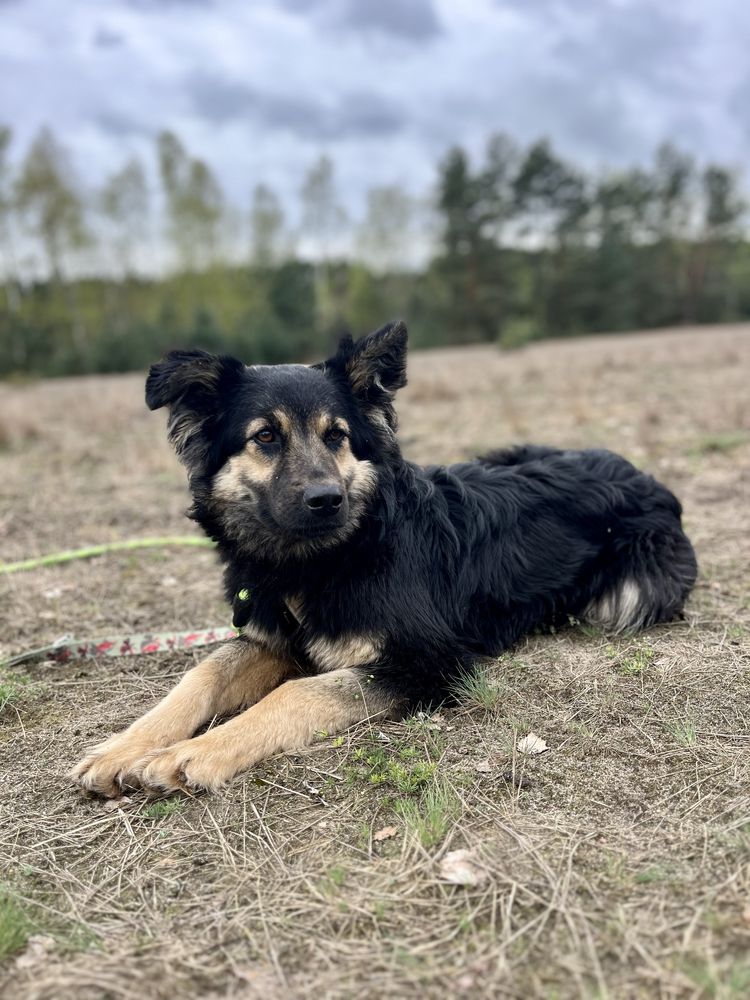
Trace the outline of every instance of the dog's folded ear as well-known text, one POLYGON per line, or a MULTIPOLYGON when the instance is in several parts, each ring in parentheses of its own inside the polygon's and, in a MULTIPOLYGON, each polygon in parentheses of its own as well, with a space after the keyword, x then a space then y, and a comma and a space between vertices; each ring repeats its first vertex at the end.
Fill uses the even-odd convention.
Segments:
POLYGON ((326 364, 344 374, 355 397, 368 409, 379 409, 383 411, 390 425, 395 428, 395 416, 392 405, 394 393, 406 384, 407 328, 401 320, 388 324, 354 342, 349 335, 342 338, 336 356, 326 364))
POLYGON ((170 408, 168 435, 180 459, 189 467, 194 468, 205 459, 209 444, 208 432, 222 413, 226 400, 240 379, 244 366, 239 360, 226 356, 216 356, 201 350, 177 350, 168 353, 163 360, 151 366, 146 382, 145 402, 152 411, 166 405, 170 408))
POLYGON ((206 402, 215 397, 222 387, 235 380, 244 367, 241 361, 227 356, 216 356, 201 350, 177 350, 169 352, 163 360, 151 366, 146 382, 146 403, 151 410, 176 403, 188 394, 195 403, 203 397, 206 402))

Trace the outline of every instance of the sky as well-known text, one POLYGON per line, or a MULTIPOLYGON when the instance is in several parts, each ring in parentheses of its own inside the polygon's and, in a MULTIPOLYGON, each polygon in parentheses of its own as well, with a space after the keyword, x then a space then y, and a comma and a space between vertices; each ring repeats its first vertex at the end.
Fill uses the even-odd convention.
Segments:
POLYGON ((12 126, 17 160, 41 125, 51 125, 70 150, 79 179, 92 189, 134 153, 154 167, 153 138, 161 128, 175 129, 190 151, 206 158, 234 203, 245 206, 256 182, 271 184, 287 203, 297 198, 306 169, 323 152, 334 158, 341 197, 353 216, 360 212, 369 186, 397 183, 421 196, 434 184, 436 163, 455 142, 479 157, 490 133, 504 130, 524 145, 546 135, 561 154, 593 170, 648 161, 660 140, 671 139, 699 158, 741 166, 750 155, 750 4, 741 0, 461 0, 0 0, 0 122, 12 126))

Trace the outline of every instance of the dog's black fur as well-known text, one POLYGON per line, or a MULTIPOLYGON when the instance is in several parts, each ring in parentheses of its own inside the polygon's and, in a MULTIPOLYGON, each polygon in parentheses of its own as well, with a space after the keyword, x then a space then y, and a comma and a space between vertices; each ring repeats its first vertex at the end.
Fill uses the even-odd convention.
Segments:
POLYGON ((195 351, 173 353, 152 368, 146 388, 149 407, 170 406, 170 435, 189 473, 194 502, 192 515, 216 541, 226 566, 226 591, 244 635, 294 659, 307 674, 331 668, 314 655, 322 639, 329 654, 360 638, 377 655, 355 664, 365 682, 376 686, 404 711, 440 702, 478 658, 498 654, 536 626, 564 622, 571 616, 617 631, 640 629, 678 615, 697 575, 694 552, 680 525, 681 505, 666 488, 622 458, 607 451, 563 451, 530 445, 491 453, 475 462, 423 469, 403 460, 395 435, 394 392, 406 382, 406 329, 398 322, 354 343, 346 337, 333 357, 320 366, 245 366, 239 361, 195 351), (321 513, 302 499, 312 483, 342 497, 337 507, 321 513), (322 413, 344 431, 345 461, 338 433, 310 430, 322 413), (268 425, 248 441, 247 427, 268 425))

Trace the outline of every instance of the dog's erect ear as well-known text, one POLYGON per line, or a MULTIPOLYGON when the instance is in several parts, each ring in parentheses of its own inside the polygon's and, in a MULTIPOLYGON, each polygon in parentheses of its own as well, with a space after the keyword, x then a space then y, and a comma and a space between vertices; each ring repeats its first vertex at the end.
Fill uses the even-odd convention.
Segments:
POLYGON ((227 399, 238 382, 245 366, 239 361, 230 357, 213 355, 200 350, 171 351, 162 361, 151 366, 146 382, 146 402, 151 411, 164 406, 169 406, 168 435, 180 459, 193 471, 204 462, 209 450, 212 429, 223 413, 227 399))
POLYGON ((346 363, 346 371, 353 390, 355 394, 367 396, 374 387, 391 395, 406 384, 407 329, 403 321, 397 321, 361 338, 352 345, 352 351, 346 363))
POLYGON ((389 324, 355 342, 347 335, 340 342, 337 354, 328 364, 344 374, 355 397, 368 409, 382 409, 390 425, 395 428, 395 416, 392 405, 394 393, 406 384, 407 328, 401 320, 389 324))

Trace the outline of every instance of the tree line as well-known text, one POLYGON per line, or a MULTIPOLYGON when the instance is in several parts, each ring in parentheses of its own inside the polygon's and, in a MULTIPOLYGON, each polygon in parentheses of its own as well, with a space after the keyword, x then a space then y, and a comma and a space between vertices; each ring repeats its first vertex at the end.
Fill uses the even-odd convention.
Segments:
POLYGON ((435 188, 418 199, 395 184, 369 190, 362 219, 351 219, 342 204, 333 161, 325 155, 310 166, 301 185, 294 218, 269 184, 257 182, 243 211, 230 204, 207 161, 193 155, 172 131, 156 137, 152 174, 137 157, 127 161, 95 191, 83 191, 68 151, 50 129, 42 129, 19 160, 13 160, 11 130, 0 127, 0 375, 85 373, 142 368, 168 347, 193 345, 234 352, 254 362, 278 362, 315 356, 329 348, 335 334, 349 328, 358 333, 398 314, 406 317, 418 346, 485 341, 512 348, 537 338, 750 318, 750 244, 747 237, 747 209, 738 172, 718 163, 702 164, 669 143, 658 148, 649 166, 593 174, 563 159, 545 139, 523 148, 504 135, 492 135, 480 159, 455 146, 438 164, 435 188))

